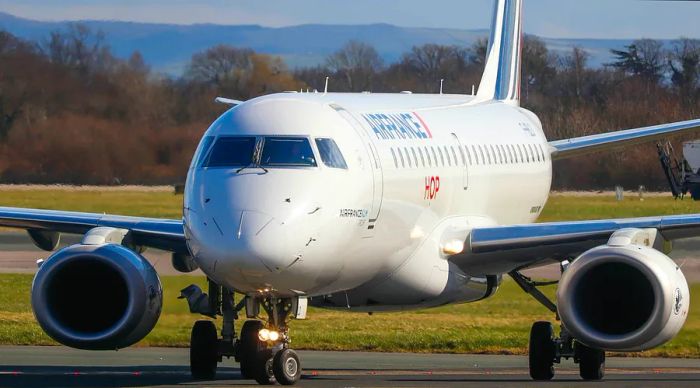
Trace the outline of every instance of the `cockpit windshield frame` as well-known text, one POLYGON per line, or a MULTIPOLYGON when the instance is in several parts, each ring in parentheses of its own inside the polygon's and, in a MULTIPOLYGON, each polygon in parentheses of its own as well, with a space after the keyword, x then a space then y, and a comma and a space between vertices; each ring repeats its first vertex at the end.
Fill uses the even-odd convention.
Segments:
MULTIPOLYGON (((320 164, 317 150, 311 136, 299 135, 269 135, 228 135, 208 136, 207 144, 203 146, 205 155, 200 155, 195 167, 206 169, 233 169, 242 170, 247 168, 280 169, 300 169, 319 168, 320 164), (303 140, 302 148, 299 152, 309 161, 298 163, 262 163, 262 159, 265 149, 266 142, 274 139, 282 140, 287 139, 293 140, 294 139, 303 140), (217 148, 217 144, 223 139, 232 139, 230 138, 252 139, 256 139, 252 148, 245 151, 250 154, 250 161, 244 164, 240 159, 233 163, 218 162, 210 166, 212 155, 217 148)), ((220 148, 226 145, 219 145, 220 148)), ((280 150, 284 151, 284 147, 280 150)))

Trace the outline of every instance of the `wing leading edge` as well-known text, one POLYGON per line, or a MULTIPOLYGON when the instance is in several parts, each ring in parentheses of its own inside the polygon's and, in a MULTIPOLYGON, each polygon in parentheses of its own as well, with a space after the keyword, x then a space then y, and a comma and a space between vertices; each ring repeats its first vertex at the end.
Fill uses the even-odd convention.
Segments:
POLYGON ((467 239, 464 252, 449 258, 470 274, 475 275, 508 273, 510 271, 574 258, 589 249, 606 243, 615 231, 626 228, 657 229, 665 240, 670 241, 685 238, 700 236, 700 214, 639 218, 568 222, 563 222, 477 228, 473 229, 467 239))
POLYGON ((180 253, 187 253, 182 220, 175 220, 122 216, 92 213, 32 209, 5 207, 0 207, 0 226, 30 230, 42 230, 73 234, 84 234, 96 227, 111 227, 129 230, 135 244, 180 253))
POLYGON ((553 159, 560 159, 610 149, 637 144, 662 138, 700 130, 700 119, 695 119, 686 121, 641 128, 631 129, 575 138, 553 141, 549 142, 551 149, 551 154, 553 159))

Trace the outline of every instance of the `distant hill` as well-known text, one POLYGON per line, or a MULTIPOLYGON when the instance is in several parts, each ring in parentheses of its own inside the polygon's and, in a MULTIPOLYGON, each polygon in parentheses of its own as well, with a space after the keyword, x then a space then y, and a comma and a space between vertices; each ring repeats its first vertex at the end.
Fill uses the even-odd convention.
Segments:
MULTIPOLYGON (((181 25, 104 21, 83 21, 93 29, 104 31, 108 43, 117 57, 127 57, 135 50, 140 51, 148 63, 157 71, 173 75, 180 75, 193 53, 221 43, 251 48, 259 52, 281 56, 292 67, 320 64, 329 55, 349 40, 358 40, 372 44, 387 62, 394 61, 413 46, 429 43, 470 46, 479 38, 487 35, 487 30, 472 30, 402 27, 385 24, 357 25, 322 25, 314 24, 277 28, 264 27, 256 25, 219 25, 207 24, 181 25)), ((574 46, 582 47, 591 54, 591 65, 598 66, 610 60, 610 49, 619 49, 629 44, 631 40, 617 39, 606 40, 596 39, 560 39, 544 38, 548 46, 553 51, 568 51, 574 46)), ((51 31, 63 28, 71 22, 45 22, 26 19, 0 12, 0 28, 25 39, 41 41, 46 39, 51 31)))

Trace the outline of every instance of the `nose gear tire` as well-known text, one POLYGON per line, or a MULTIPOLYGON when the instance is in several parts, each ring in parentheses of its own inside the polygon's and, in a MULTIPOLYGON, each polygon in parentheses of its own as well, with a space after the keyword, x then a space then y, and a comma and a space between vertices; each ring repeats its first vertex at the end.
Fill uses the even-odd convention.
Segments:
POLYGON ((252 379, 256 377, 256 371, 255 367, 258 359, 258 354, 262 347, 258 337, 258 333, 264 326, 262 322, 257 320, 248 320, 242 326, 238 352, 238 357, 240 364, 240 368, 241 374, 244 379, 252 379))
POLYGON ((276 381, 273 370, 273 360, 272 353, 269 349, 264 351, 260 352, 259 357, 256 362, 253 369, 254 369, 255 376, 254 377, 257 383, 261 385, 272 385, 276 383, 276 381))
POLYGON ((276 353, 272 365, 274 375, 278 383, 282 385, 293 385, 297 383, 301 376, 301 364, 298 356, 295 351, 288 349, 284 349, 276 353))

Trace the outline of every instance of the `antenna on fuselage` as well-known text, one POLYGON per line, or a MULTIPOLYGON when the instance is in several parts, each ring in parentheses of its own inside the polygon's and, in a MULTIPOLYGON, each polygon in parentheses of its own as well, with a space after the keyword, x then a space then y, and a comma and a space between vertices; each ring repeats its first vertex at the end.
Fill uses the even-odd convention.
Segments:
POLYGON ((444 94, 443 93, 443 89, 444 79, 441 79, 440 82, 440 95, 444 94))
POLYGON ((471 95, 474 96, 475 94, 475 85, 473 83, 472 87, 472 90, 471 95))
POLYGON ((329 79, 331 77, 326 77, 325 82, 324 90, 324 94, 327 94, 328 93, 329 79))

